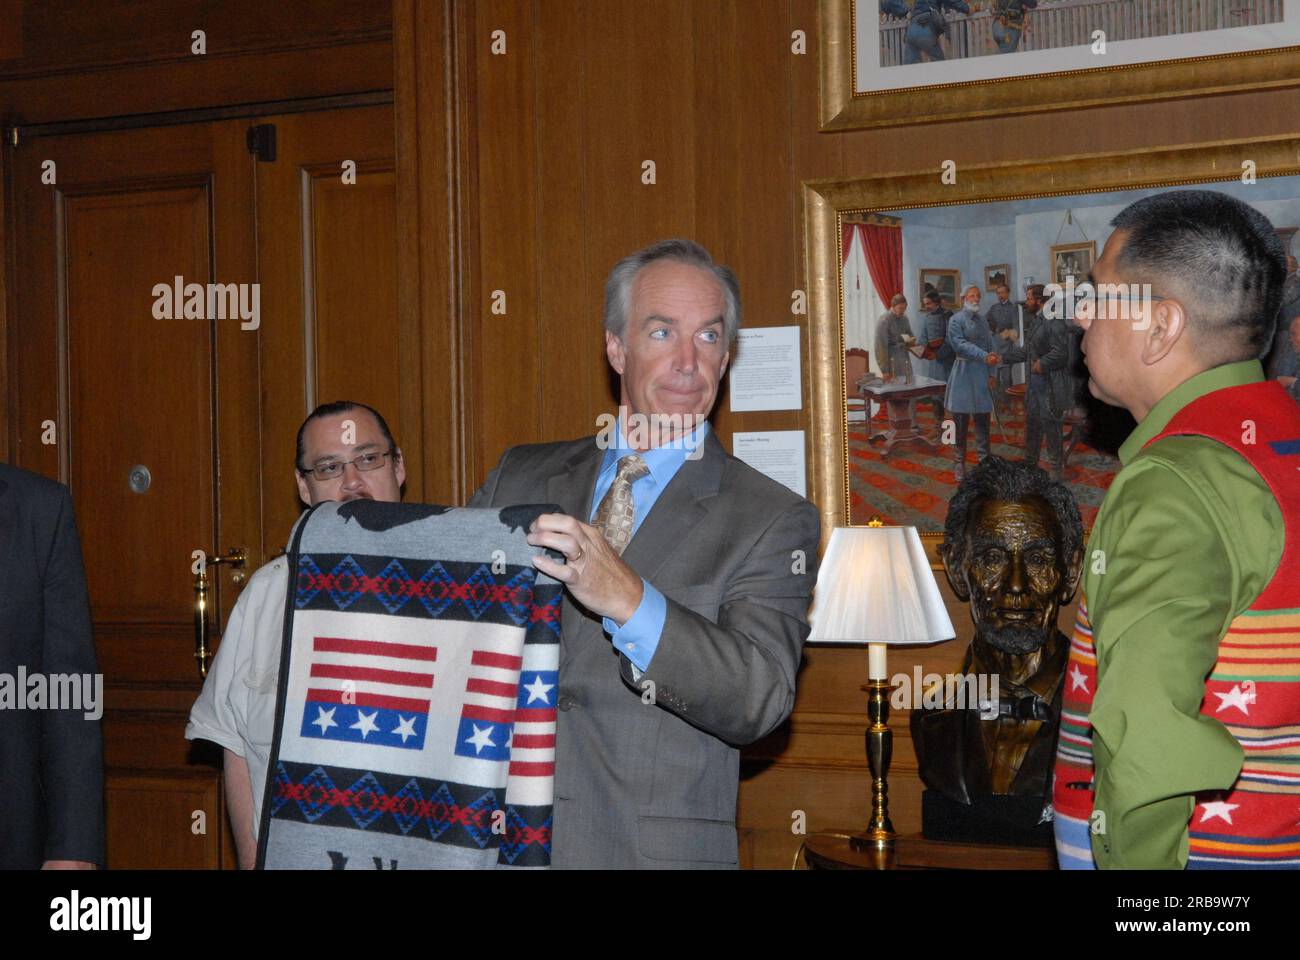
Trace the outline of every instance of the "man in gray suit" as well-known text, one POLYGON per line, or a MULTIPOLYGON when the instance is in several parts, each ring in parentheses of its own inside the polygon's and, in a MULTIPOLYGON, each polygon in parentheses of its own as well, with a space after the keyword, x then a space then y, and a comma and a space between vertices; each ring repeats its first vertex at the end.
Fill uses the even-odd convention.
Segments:
POLYGON ((617 263, 605 286, 606 357, 620 378, 620 411, 615 435, 509 448, 469 505, 484 507, 526 502, 556 502, 565 513, 541 515, 532 526, 528 542, 564 553, 565 564, 539 555, 534 564, 565 584, 559 682, 552 865, 561 868, 733 868, 739 863, 735 819, 740 751, 784 722, 791 710, 817 564, 819 516, 812 504, 725 452, 707 422, 740 320, 740 295, 734 275, 690 240, 665 240, 617 263), (646 437, 646 420, 670 424, 667 437, 646 437))

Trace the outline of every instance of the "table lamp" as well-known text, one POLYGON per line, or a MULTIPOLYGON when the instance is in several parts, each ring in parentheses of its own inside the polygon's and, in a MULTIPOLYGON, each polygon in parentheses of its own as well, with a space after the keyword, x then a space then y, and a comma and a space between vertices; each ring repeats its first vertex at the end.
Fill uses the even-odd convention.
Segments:
POLYGON ((956 635, 915 527, 885 526, 878 519, 863 527, 835 528, 820 567, 812 608, 810 643, 868 645, 868 707, 870 723, 865 736, 872 781, 872 818, 865 832, 852 838, 853 847, 883 853, 892 849, 897 836, 889 819, 887 777, 892 751, 892 734, 887 723, 891 684, 888 679, 887 644, 929 644, 951 639, 956 635))

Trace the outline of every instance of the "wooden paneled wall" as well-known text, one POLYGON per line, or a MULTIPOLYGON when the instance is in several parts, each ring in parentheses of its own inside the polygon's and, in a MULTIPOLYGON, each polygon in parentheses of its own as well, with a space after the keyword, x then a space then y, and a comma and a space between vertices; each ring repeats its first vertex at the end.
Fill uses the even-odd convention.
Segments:
MULTIPOLYGON (((824 134, 818 131, 818 0, 479 0, 475 3, 435 3, 450 20, 446 51, 422 47, 422 60, 455 56, 459 71, 449 119, 463 124, 461 146, 476 140, 475 165, 458 182, 477 177, 477 202, 459 211, 465 288, 454 320, 464 337, 464 485, 472 490, 508 445, 591 434, 598 414, 613 408, 616 396, 602 348, 600 309, 604 276, 618 257, 661 237, 678 234, 694 237, 739 273, 747 325, 791 325, 791 291, 805 287, 799 183, 807 179, 885 172, 939 171, 941 162, 980 163, 1290 133, 1300 112, 1300 89, 876 131, 824 134), (506 294, 506 315, 490 312, 495 290, 506 294), (806 32, 807 54, 791 52, 796 29, 806 32), (655 184, 642 183, 643 162, 655 162, 655 184), (504 31, 505 53, 492 53, 494 31, 504 31)), ((789 726, 747 751, 741 797, 742 861, 755 866, 788 868, 801 840, 791 830, 795 811, 805 811, 809 831, 862 826, 869 794, 864 751, 865 651, 820 648, 808 650, 796 712, 789 726)), ((897 717, 891 796, 894 823, 902 831, 919 830, 920 787, 904 715, 897 717)), ((970 637, 969 614, 941 584, 960 637, 939 647, 891 655, 891 671, 955 671, 970 637)), ((802 412, 732 414, 727 408, 725 383, 714 422, 725 443, 735 430, 806 429, 802 412)), ((393 25, 400 49, 406 20, 400 6, 393 25)), ((1067 630, 1074 610, 1061 614, 1067 630)))
MULTIPOLYGON (((244 105, 305 98, 343 97, 393 89, 392 7, 389 3, 346 0, 220 0, 3 0, 0 11, 0 129, 51 123, 87 121, 141 114, 173 114, 173 122, 185 119, 176 112, 206 109, 226 110, 237 115, 244 105), (205 32, 206 54, 192 52, 194 30, 205 32)), ((6 274, 15 252, 6 237, 12 203, 9 147, 0 144, 0 309, 0 460, 12 460, 13 404, 8 402, 16 346, 8 337, 6 274)))
POLYGON ((343 0, 123 0, 5 0, 0 15, 0 117, 7 126, 235 105, 286 99, 337 95, 392 89, 392 9, 390 3, 343 0), (202 29, 206 53, 195 54, 192 35, 202 29))

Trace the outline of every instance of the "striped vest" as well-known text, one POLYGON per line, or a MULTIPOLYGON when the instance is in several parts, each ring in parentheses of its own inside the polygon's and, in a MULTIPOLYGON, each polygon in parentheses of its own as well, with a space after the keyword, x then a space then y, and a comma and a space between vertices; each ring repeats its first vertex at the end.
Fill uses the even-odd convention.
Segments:
MULTIPOLYGON (((1196 435, 1213 439, 1233 449, 1255 468, 1278 502, 1285 523, 1283 556, 1269 583, 1247 610, 1234 619, 1220 641, 1218 658, 1208 678, 1200 712, 1221 722, 1244 749, 1244 763, 1228 793, 1197 804, 1189 824, 1188 869, 1300 868, 1300 409, 1279 384, 1269 381, 1221 389, 1201 397, 1184 407, 1148 445, 1170 435, 1196 435), (1243 443, 1243 422, 1254 422, 1254 443, 1243 443)), ((1096 659, 1085 596, 1079 604, 1065 686, 1053 790, 1058 860, 1063 869, 1093 867, 1088 823, 1093 805, 1090 710, 1096 689, 1096 659)))

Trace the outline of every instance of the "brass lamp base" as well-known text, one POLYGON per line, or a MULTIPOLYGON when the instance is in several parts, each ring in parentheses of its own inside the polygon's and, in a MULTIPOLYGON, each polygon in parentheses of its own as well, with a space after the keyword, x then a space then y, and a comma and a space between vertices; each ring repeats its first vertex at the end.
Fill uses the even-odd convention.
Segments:
POLYGON ((872 806, 871 819, 864 831, 850 839, 850 845, 855 850, 876 852, 882 855, 892 854, 898 835, 889 818, 887 777, 892 755, 892 733, 887 724, 891 683, 885 679, 871 679, 862 689, 869 693, 868 709, 870 724, 866 732, 866 748, 872 779, 872 806))
POLYGON ((856 834, 849 838, 850 848, 862 852, 877 851, 881 852, 892 850, 899 834, 882 831, 856 834))

